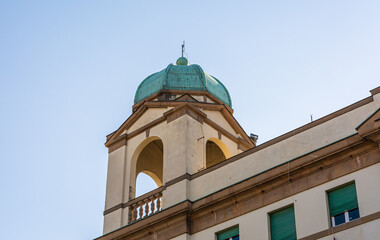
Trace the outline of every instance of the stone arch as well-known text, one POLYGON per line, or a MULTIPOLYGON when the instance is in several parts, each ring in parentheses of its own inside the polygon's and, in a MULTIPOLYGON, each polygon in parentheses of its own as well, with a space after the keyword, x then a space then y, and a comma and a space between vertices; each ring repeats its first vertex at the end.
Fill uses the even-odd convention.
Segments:
POLYGON ((143 170, 139 172, 136 172, 136 178, 139 173, 143 173, 147 175, 152 178, 155 183, 156 183, 157 187, 161 187, 163 185, 162 180, 162 175, 161 173, 161 177, 157 176, 154 172, 147 170, 143 170))
POLYGON ((229 150, 225 144, 220 140, 216 138, 211 138, 207 140, 205 148, 206 148, 206 168, 210 167, 219 163, 232 156, 229 150))
POLYGON ((136 190, 136 181, 138 173, 144 173, 151 177, 159 188, 163 185, 163 141, 158 137, 154 136, 146 139, 137 147, 132 157, 131 165, 130 178, 130 188, 129 199, 135 198, 136 190))

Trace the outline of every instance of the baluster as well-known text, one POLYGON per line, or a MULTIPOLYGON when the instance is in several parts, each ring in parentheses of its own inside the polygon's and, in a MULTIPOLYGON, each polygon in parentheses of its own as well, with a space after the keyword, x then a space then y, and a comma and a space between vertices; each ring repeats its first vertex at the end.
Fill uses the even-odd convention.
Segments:
POLYGON ((135 217, 134 214, 134 209, 132 204, 130 207, 129 205, 129 223, 133 222, 135 217))
POLYGON ((161 208, 161 204, 160 199, 162 195, 160 194, 155 195, 157 196, 156 207, 157 211, 156 209, 157 213, 161 208))
POLYGON ((144 200, 145 210, 145 217, 147 217, 149 212, 149 198, 148 198, 144 200))
POLYGON ((162 210, 162 199, 163 197, 162 193, 163 192, 159 193, 160 207, 159 211, 160 210, 162 210))
POLYGON ((133 207, 133 221, 137 221, 136 220, 138 216, 137 215, 137 208, 138 208, 137 204, 134 204, 133 207))
POLYGON ((152 214, 156 211, 155 210, 154 206, 155 208, 154 204, 155 198, 156 197, 152 196, 150 198, 151 202, 150 203, 151 214, 152 214))
POLYGON ((138 204, 140 208, 139 212, 139 216, 138 219, 141 219, 143 215, 143 207, 144 203, 141 201, 139 201, 138 204))

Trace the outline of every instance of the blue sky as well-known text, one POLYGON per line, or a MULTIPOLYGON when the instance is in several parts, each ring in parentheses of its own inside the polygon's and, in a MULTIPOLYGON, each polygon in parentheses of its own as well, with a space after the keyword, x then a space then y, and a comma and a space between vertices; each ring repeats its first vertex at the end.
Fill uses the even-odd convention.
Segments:
POLYGON ((323 0, 315 1, 140 1, 62 1, 34 1, 0 0, 0 149, 1 153, 0 170, 1 207, 0 227, 3 239, 90 239, 100 236, 102 231, 107 163, 107 150, 104 146, 105 136, 119 127, 130 114, 136 88, 145 77, 164 68, 179 57, 181 41, 186 40, 186 50, 190 63, 200 64, 205 71, 220 79, 230 91, 236 118, 247 132, 259 134, 259 144, 309 122, 311 113, 317 119, 368 96, 371 89, 379 86, 380 70, 380 1, 323 0))

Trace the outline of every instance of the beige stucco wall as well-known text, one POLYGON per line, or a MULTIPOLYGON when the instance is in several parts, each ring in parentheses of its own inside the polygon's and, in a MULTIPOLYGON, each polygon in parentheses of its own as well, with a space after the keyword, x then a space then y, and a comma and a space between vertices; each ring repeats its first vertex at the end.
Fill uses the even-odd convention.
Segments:
POLYGON ((334 237, 338 240, 375 240, 380 238, 380 219, 378 219, 373 221, 362 225, 351 228, 341 232, 335 233, 326 237, 319 239, 322 240, 331 240, 333 236, 334 237))
MULTIPOLYGON (((380 188, 377 186, 380 181, 380 163, 374 165, 316 187, 264 207, 231 220, 222 223, 195 234, 191 235, 191 240, 215 239, 215 233, 235 225, 239 225, 240 235, 241 239, 252 239, 269 240, 269 223, 268 214, 276 210, 292 204, 294 204, 296 224, 297 238, 301 238, 328 229, 330 225, 328 211, 328 204, 326 191, 351 181, 355 181, 356 185, 360 216, 362 217, 380 211, 380 188)), ((380 234, 380 229, 378 224, 379 220, 374 221, 339 233, 339 239, 363 239, 374 240, 374 233, 380 234), (364 238, 355 238, 359 236, 364 238)), ((327 240, 332 238, 323 238, 327 240)))
POLYGON ((182 235, 181 235, 171 239, 172 240, 190 240, 191 238, 189 234, 184 234, 182 235))
POLYGON ((189 185, 188 187, 189 181, 185 179, 177 183, 166 188, 163 192, 163 199, 162 203, 163 209, 167 208, 183 201, 184 201, 189 198, 189 185))
POLYGON ((221 112, 218 111, 204 110, 204 113, 206 113, 208 118, 213 121, 226 130, 231 133, 236 137, 240 136, 238 135, 230 125, 222 115, 221 112))
POLYGON ((356 133, 355 128, 371 114, 376 110, 376 105, 372 102, 315 127, 307 130, 252 154, 202 176, 191 181, 190 193, 190 197, 193 201, 211 193, 264 171, 285 162, 344 138, 356 133))
POLYGON ((191 95, 191 97, 193 97, 195 99, 200 102, 204 102, 204 96, 198 95, 191 95))
MULTIPOLYGON (((107 180, 106 203, 106 210, 121 203, 125 203, 134 197, 136 176, 136 162, 141 151, 152 141, 159 139, 163 142, 163 184, 187 173, 193 174, 205 168, 205 161, 206 143, 208 139, 213 138, 218 139, 218 132, 208 125, 197 121, 188 115, 184 115, 170 122, 163 122, 151 128, 150 129, 148 138, 145 131, 128 140, 127 145, 120 148, 114 151, 109 154, 109 168, 107 180)), ((190 189, 188 180, 183 180, 165 189, 163 193, 163 208, 169 207, 190 198, 190 189)), ((105 216, 104 231, 106 233, 112 231, 116 228, 127 224, 128 218, 128 209, 124 208, 123 210, 114 212, 105 216)), ((160 117, 170 109, 153 108, 146 111, 132 126, 127 132, 131 132, 160 117)), ((237 144, 226 137, 222 136, 221 140, 228 150, 229 154, 235 155, 241 151, 237 149, 237 144)), ((212 117, 213 121, 223 124, 226 129, 226 121, 217 118, 224 118, 220 113, 214 114, 209 113, 212 117)), ((231 134, 235 134, 230 126, 231 134)))
POLYGON ((373 95, 374 102, 376 109, 380 108, 380 92, 379 94, 373 95))
POLYGON ((107 191, 105 207, 108 208, 113 206, 119 203, 122 199, 122 190, 123 184, 124 168, 126 151, 126 147, 124 146, 114 151, 109 154, 108 166, 106 191, 107 191))
POLYGON ((103 234, 110 232, 119 228, 122 226, 121 223, 120 218, 121 220, 122 211, 123 210, 119 209, 106 215, 104 217, 103 234))
POLYGON ((205 100, 205 96, 201 95, 193 95, 192 93, 191 97, 192 97, 198 101, 201 102, 211 103, 215 103, 215 102, 207 97, 206 96, 206 101, 203 100, 205 100))
POLYGON ((132 132, 145 125, 149 123, 162 116, 164 112, 168 111, 169 110, 173 108, 171 107, 167 107, 169 108, 151 108, 146 111, 126 132, 128 133, 132 132))
MULTIPOLYGON (((114 151, 109 154, 108 165, 106 190, 105 209, 108 209, 122 202, 123 200, 124 174, 126 154, 126 147, 124 146, 114 151)), ((120 209, 109 214, 104 217, 104 221, 103 232, 106 233, 121 227, 121 220, 122 214, 120 209)))

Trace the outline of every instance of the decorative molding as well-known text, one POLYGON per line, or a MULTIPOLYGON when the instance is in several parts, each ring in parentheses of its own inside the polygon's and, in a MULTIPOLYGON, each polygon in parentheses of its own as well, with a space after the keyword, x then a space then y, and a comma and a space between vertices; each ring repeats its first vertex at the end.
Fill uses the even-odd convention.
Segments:
POLYGON ((190 95, 203 96, 207 97, 213 101, 218 104, 224 105, 231 114, 233 114, 233 109, 227 105, 225 104, 217 98, 207 91, 203 91, 185 90, 168 90, 164 89, 160 91, 147 98, 136 104, 132 106, 132 110, 133 112, 137 110, 140 107, 147 102, 155 102, 151 100, 153 100, 162 94, 167 93, 179 95, 188 94, 190 95))
POLYGON ((203 121, 207 124, 209 125, 216 130, 222 133, 222 135, 223 135, 236 143, 241 144, 246 147, 246 149, 252 148, 253 146, 253 144, 242 139, 238 137, 236 137, 232 134, 216 123, 208 118, 205 118, 203 121))
POLYGON ((147 129, 146 132, 146 137, 147 139, 150 135, 150 129, 147 129))
MULTIPOLYGON (((238 149, 244 151, 246 151, 250 149, 251 148, 253 147, 248 144, 247 143, 247 141, 246 141, 239 137, 238 140, 238 149)), ((251 141, 249 142, 248 143, 251 143, 251 141)))
POLYGON ((128 135, 126 134, 124 134, 122 135, 116 139, 114 144, 110 145, 108 149, 108 153, 110 153, 118 149, 123 146, 126 146, 127 144, 128 139, 128 135))
POLYGON ((380 108, 373 113, 356 128, 356 129, 361 136, 365 138, 370 139, 376 142, 380 141, 379 140, 380 130, 380 108))
POLYGON ((118 204, 110 208, 106 209, 103 213, 104 216, 119 209, 124 208, 125 208, 124 204, 123 203, 119 203, 121 204, 118 204))
POLYGON ((107 142, 106 140, 105 146, 108 147, 115 142, 115 138, 119 135, 126 129, 134 123, 138 118, 142 116, 142 114, 148 109, 146 108, 140 108, 129 117, 117 130, 112 133, 114 134, 109 134, 107 137, 107 142))
POLYGON ((380 86, 371 90, 370 91, 371 95, 373 96, 379 93, 380 93, 380 86))
POLYGON ((222 115, 234 130, 237 134, 239 134, 252 146, 251 148, 256 146, 245 131, 231 113, 224 108, 220 110, 222 115))
POLYGON ((164 115, 166 118, 168 123, 186 114, 193 118, 202 124, 204 119, 207 119, 207 115, 197 108, 195 107, 190 103, 186 103, 188 102, 184 103, 183 103, 168 111, 164 113, 164 115))
POLYGON ((167 119, 163 116, 162 116, 147 124, 143 126, 128 134, 128 139, 130 139, 151 128, 165 121, 167 119))
MULTIPOLYGON (((105 144, 109 149, 109 153, 117 149, 125 144, 119 142, 123 139, 128 140, 142 133, 147 131, 153 127, 161 123, 166 121, 168 123, 184 115, 188 115, 202 124, 204 122, 206 123, 219 132, 220 132, 225 136, 239 145, 239 149, 244 150, 254 147, 253 143, 251 141, 247 141, 238 137, 236 137, 227 130, 220 126, 216 123, 209 119, 205 113, 198 108, 206 108, 215 110, 219 110, 223 109, 223 105, 208 104, 200 103, 181 102, 177 102, 173 104, 166 105, 162 105, 163 103, 159 103, 160 107, 164 107, 175 106, 166 112, 164 112, 162 116, 151 122, 141 127, 130 133, 121 135, 124 137, 116 137, 122 132, 134 123, 148 108, 153 106, 156 107, 158 106, 154 102, 144 103, 144 108, 140 108, 136 111, 136 115, 132 115, 109 139, 105 144)), ((244 131, 239 133, 245 137, 246 134, 244 131)))
MULTIPOLYGON (((116 136, 122 132, 129 129, 142 115, 144 113, 150 108, 162 108, 175 107, 183 105, 185 103, 189 103, 187 102, 144 102, 141 107, 130 116, 117 130, 107 136, 107 140, 105 144, 107 148, 108 147, 113 144, 116 140, 116 136)), ((219 110, 225 107, 221 104, 201 103, 190 103, 193 105, 202 109, 213 110, 219 110)))
POLYGON ((173 100, 174 101, 185 101, 196 102, 200 102, 197 100, 189 94, 187 93, 185 94, 184 94, 180 96, 173 100))
POLYGON ((181 105, 185 103, 191 103, 192 105, 201 109, 208 110, 220 110, 224 108, 225 108, 223 104, 207 103, 198 102, 180 101, 160 101, 154 102, 156 101, 150 101, 152 102, 148 102, 144 103, 144 107, 157 108, 162 108, 175 107, 181 105))
POLYGON ((185 179, 190 180, 191 180, 191 175, 187 173, 185 174, 184 174, 167 182, 166 184, 165 182, 165 189, 170 186, 175 184, 185 179))

